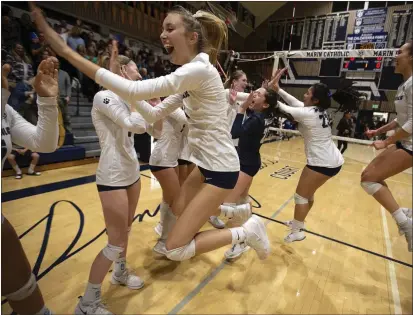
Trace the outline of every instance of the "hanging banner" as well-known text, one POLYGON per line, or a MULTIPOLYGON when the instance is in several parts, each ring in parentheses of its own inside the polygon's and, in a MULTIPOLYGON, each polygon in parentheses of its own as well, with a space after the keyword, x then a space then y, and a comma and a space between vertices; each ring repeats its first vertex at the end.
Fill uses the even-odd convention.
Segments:
MULTIPOLYGON (((303 28, 301 45, 301 49, 321 49, 323 44, 325 23, 326 21, 326 16, 318 16, 314 17, 306 18, 304 22, 303 28)), ((286 48, 284 44, 284 51, 286 48)))
POLYGON ((331 14, 327 15, 326 20, 324 40, 324 43, 337 42, 344 42, 346 38, 349 17, 349 13, 338 13, 336 14, 331 14))
POLYGON ((413 24, 413 18, 412 9, 406 10, 400 10, 394 11, 392 18, 392 23, 389 36, 389 47, 396 48, 400 47, 411 37, 413 24))
POLYGON ((354 30, 354 34, 366 33, 370 33, 383 32, 387 15, 387 8, 375 8, 377 9, 357 10, 356 13, 355 26, 354 30))

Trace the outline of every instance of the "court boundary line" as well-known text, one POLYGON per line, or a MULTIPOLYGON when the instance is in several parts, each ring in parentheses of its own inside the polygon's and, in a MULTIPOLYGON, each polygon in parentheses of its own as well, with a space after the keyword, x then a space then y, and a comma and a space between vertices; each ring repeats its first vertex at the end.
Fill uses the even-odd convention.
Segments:
MULTIPOLYGON (((1 203, 17 200, 22 198, 29 197, 59 190, 78 186, 95 182, 96 180, 96 175, 94 174, 70 179, 41 185, 14 190, 2 193, 1 196, 1 203)), ((149 169, 149 165, 143 165, 139 168, 141 172, 149 169)))
MULTIPOLYGON (((392 296, 393 300, 394 314, 399 315, 397 314, 402 314, 402 310, 400 300, 400 293, 399 293, 397 280, 395 268, 393 261, 388 261, 388 265, 389 275, 391 287, 392 296)), ((390 237, 385 210, 383 206, 380 206, 383 226, 384 240, 385 241, 386 253, 388 256, 393 258, 391 240, 390 242, 390 237)))
MULTIPOLYGON (((39 281, 55 268, 69 259, 93 243, 98 239, 107 231, 105 227, 101 232, 72 252, 72 250, 77 244, 83 232, 85 219, 83 211, 74 202, 67 200, 58 200, 52 204, 49 210, 49 214, 42 218, 19 236, 18 237, 20 240, 28 234, 41 223, 47 219, 46 225, 41 246, 35 263, 32 269, 33 274, 36 276, 36 280, 39 281), (79 226, 77 234, 65 251, 50 265, 40 273, 40 269, 47 250, 48 242, 50 238, 50 231, 52 226, 56 205, 61 202, 67 202, 73 206, 79 214, 80 221, 79 222, 79 226)), ((145 216, 154 217, 158 214, 160 206, 159 204, 152 214, 149 209, 146 209, 141 213, 136 214, 133 219, 132 224, 139 218, 138 222, 142 222, 145 216)), ((8 298, 4 298, 1 302, 2 305, 8 302, 8 298)), ((14 311, 10 315, 17 315, 14 311)))
MULTIPOLYGON (((176 314, 184 308, 202 289, 210 283, 210 281, 214 279, 225 266, 230 264, 225 258, 218 267, 217 267, 204 278, 193 290, 182 299, 179 303, 175 305, 172 310, 167 313, 169 314, 176 314)), ((275 218, 290 202, 294 197, 293 195, 286 201, 272 214, 271 218, 275 218)), ((268 220, 265 224, 266 225, 268 224, 268 220)))
MULTIPOLYGON (((375 252, 371 251, 349 243, 332 238, 306 229, 302 229, 300 230, 316 236, 344 245, 373 255, 387 260, 392 261, 405 266, 408 267, 413 268, 413 265, 407 263, 375 252)), ((283 222, 263 215, 262 214, 254 213, 256 215, 273 222, 286 226, 287 225, 283 222)))

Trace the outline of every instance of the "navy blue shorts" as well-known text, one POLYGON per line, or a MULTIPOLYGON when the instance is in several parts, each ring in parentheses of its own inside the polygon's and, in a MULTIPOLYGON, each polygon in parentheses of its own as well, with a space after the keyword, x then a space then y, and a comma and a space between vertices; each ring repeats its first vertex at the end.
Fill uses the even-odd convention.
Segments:
POLYGON ((307 164, 306 167, 314 171, 330 177, 332 177, 336 175, 340 172, 341 168, 341 166, 335 168, 331 168, 316 166, 311 166, 307 164))
POLYGON ((402 143, 399 141, 396 142, 396 147, 399 149, 401 149, 408 153, 408 154, 413 155, 413 151, 410 150, 404 147, 402 143))
POLYGON ((98 193, 99 192, 103 192, 107 191, 120 190, 125 189, 125 190, 129 188, 139 181, 140 179, 140 178, 132 184, 125 186, 111 186, 101 185, 97 184, 98 193))
POLYGON ((239 176, 239 172, 220 172, 207 170, 203 168, 199 167, 198 167, 201 173, 205 178, 204 184, 205 183, 210 184, 217 187, 225 189, 233 189, 236 185, 239 176))
POLYGON ((178 159, 178 165, 190 165, 194 163, 191 162, 186 160, 180 159, 178 159))
POLYGON ((15 155, 16 157, 20 156, 18 157, 24 157, 31 158, 31 156, 33 152, 30 150, 28 150, 22 155, 15 150, 12 150, 11 154, 15 155))
POLYGON ((248 165, 240 164, 240 170, 250 176, 253 177, 257 174, 260 169, 260 166, 262 165, 248 165))
POLYGON ((157 166, 149 165, 149 167, 152 173, 166 169, 172 168, 174 167, 169 167, 157 166))

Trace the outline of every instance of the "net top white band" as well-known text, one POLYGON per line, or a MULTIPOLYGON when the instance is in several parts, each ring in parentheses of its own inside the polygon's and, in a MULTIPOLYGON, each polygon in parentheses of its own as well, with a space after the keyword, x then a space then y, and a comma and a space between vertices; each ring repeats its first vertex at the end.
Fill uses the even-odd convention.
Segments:
MULTIPOLYGON (((374 142, 369 140, 364 140, 346 137, 334 136, 332 136, 332 139, 346 141, 350 143, 355 143, 367 145, 370 145, 374 142)), ((301 133, 297 130, 284 129, 280 128, 276 128, 270 127, 269 129, 273 131, 277 131, 287 133, 301 135, 301 133)))
POLYGON ((324 58, 367 58, 384 57, 395 58, 399 49, 356 49, 354 50, 314 50, 292 51, 286 51, 274 52, 274 56, 292 58, 313 58, 317 59, 324 58))

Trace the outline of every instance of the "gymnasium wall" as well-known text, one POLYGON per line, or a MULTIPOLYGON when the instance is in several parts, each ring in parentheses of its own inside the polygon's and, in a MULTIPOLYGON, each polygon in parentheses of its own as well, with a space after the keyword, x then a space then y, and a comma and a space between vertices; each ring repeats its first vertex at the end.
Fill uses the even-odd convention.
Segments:
MULTIPOLYGON (((288 2, 274 13, 248 36, 245 41, 245 51, 267 51, 267 43, 269 28, 269 21, 274 20, 283 19, 287 19, 292 17, 293 7, 293 2, 288 2)), ((316 1, 312 1, 308 2, 307 1, 303 2, 294 2, 296 5, 296 17, 315 16, 320 15, 327 14, 331 12, 332 2, 316 1)))
MULTIPOLYGON (((260 52, 264 51, 271 52, 267 47, 268 43, 271 39, 271 28, 272 22, 277 21, 282 22, 292 18, 294 3, 295 5, 295 21, 300 18, 322 16, 328 14, 344 13, 342 12, 332 12, 334 2, 323 2, 307 1, 305 2, 288 2, 273 14, 264 22, 246 39, 245 44, 244 51, 251 52, 260 52)), ((388 71, 384 74, 367 71, 361 71, 354 72, 350 71, 348 72, 341 72, 340 76, 360 82, 372 83, 372 87, 368 87, 360 88, 365 92, 369 92, 376 91, 376 100, 377 98, 377 92, 380 93, 381 105, 380 111, 387 112, 394 112, 394 101, 399 78, 390 73, 390 82, 396 82, 397 84, 380 84, 383 77, 388 79, 388 71)), ((320 63, 321 59, 314 61, 304 61, 294 60, 293 65, 298 80, 310 78, 319 78, 320 63)), ((259 80, 260 72, 266 73, 273 68, 270 62, 264 65, 264 62, 258 62, 238 64, 238 68, 245 69, 249 77, 256 81, 259 80)), ((396 10, 404 10, 413 9, 413 5, 411 1, 408 5, 388 6, 385 21, 383 27, 383 32, 387 32, 390 35, 392 28, 393 15, 396 10)), ((356 14, 357 10, 348 10, 348 19, 345 36, 355 33, 356 14)), ((302 83, 295 83, 294 86, 288 86, 288 91, 297 98, 301 98, 309 85, 302 83), (302 84, 304 86, 296 86, 302 84)), ((330 86, 333 91, 338 81, 334 77, 324 79, 330 86)), ((283 50, 288 50, 290 27, 288 27, 285 36, 283 50)), ((262 58, 263 54, 249 54, 249 58, 254 59, 262 58)), ((370 103, 366 103, 361 109, 368 110, 373 110, 370 103)), ((407 35, 407 39, 411 38, 412 34, 408 30, 407 35)), ((413 22, 410 22, 410 30, 413 30, 413 22)), ((325 44, 327 35, 321 41, 325 44)), ((388 39, 387 47, 392 47, 388 39)), ((387 3, 383 1, 383 6, 387 3)), ((390 1, 387 5, 391 5, 390 1)))
MULTIPOLYGON (((329 1, 298 1, 296 2, 288 2, 278 10, 275 12, 246 38, 244 47, 244 51, 267 51, 267 42, 269 35, 269 25, 270 21, 288 19, 292 18, 294 3, 295 5, 295 18, 299 18, 313 16, 318 16, 332 13, 333 2, 329 1)), ((395 10, 413 9, 413 5, 410 1, 410 4, 395 6, 391 6, 387 8, 387 17, 384 31, 389 32, 390 31, 392 16, 395 10)), ((347 34, 353 34, 356 15, 356 10, 349 10, 349 20, 347 30, 347 34)), ((382 4, 386 4, 384 0, 382 4)))
MULTIPOLYGON (((159 38, 161 31, 162 22, 164 18, 167 7, 159 8, 159 2, 152 6, 145 5, 145 2, 134 2, 137 7, 131 7, 120 1, 80 1, 73 2, 65 1, 51 2, 41 1, 38 5, 51 10, 73 16, 89 23, 94 23, 100 25, 102 33, 107 33, 109 29, 113 32, 125 35, 143 42, 150 45, 162 46, 159 38)), ((245 39, 235 32, 230 31, 229 49, 240 51, 244 49, 245 39)), ((187 9, 195 10, 192 2, 183 2, 187 9)))

